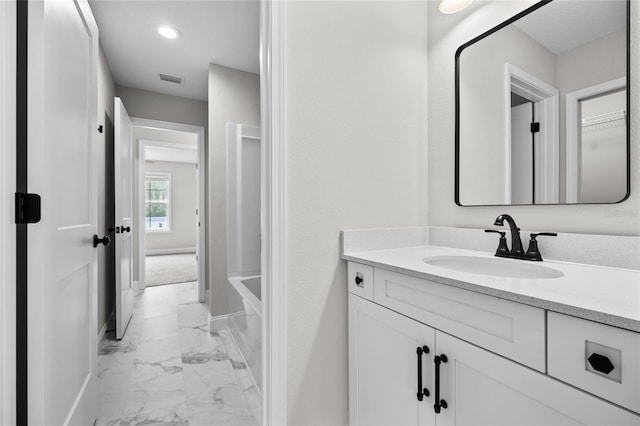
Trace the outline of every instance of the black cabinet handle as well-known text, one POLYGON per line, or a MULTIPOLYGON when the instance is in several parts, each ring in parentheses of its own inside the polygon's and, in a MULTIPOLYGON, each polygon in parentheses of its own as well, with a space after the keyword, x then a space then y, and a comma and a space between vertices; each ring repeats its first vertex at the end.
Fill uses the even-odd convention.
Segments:
POLYGON ((104 244, 104 246, 108 246, 110 244, 111 240, 111 239, 108 235, 103 237, 104 238, 99 238, 98 235, 94 235, 93 238, 93 247, 96 248, 97 248, 99 244, 104 244))
POLYGON ((417 397, 418 401, 422 401, 424 396, 428 396, 431 394, 427 388, 423 388, 422 379, 422 355, 428 353, 429 353, 429 349, 426 345, 421 347, 417 347, 416 351, 417 355, 417 366, 418 382, 417 397))
POLYGON ((603 355, 597 353, 593 353, 588 357, 588 361, 595 370, 604 374, 609 374, 616 367, 612 363, 609 358, 603 355))
POLYGON ((448 406, 447 402, 443 399, 440 399, 440 367, 441 363, 446 363, 448 360, 447 355, 442 354, 434 357, 435 369, 435 400, 434 409, 435 413, 440 413, 441 408, 446 409, 448 406))

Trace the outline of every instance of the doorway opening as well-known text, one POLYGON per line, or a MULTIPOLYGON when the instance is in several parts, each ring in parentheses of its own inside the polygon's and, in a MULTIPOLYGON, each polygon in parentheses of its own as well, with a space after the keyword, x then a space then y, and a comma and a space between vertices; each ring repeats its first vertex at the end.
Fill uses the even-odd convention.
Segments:
POLYGON ((134 141, 134 213, 138 231, 134 243, 134 281, 140 291, 150 286, 184 282, 197 281, 199 303, 207 301, 206 256, 206 177, 204 172, 205 154, 204 127, 142 119, 132 118, 132 137, 134 141))
POLYGON ((628 191, 627 177, 625 173, 627 160, 627 137, 625 132, 627 124, 627 79, 623 77, 571 92, 566 95, 566 203, 572 203, 617 202, 626 198, 628 191), (616 192, 610 189, 617 188, 616 192))
POLYGON ((511 64, 505 63, 505 87, 504 91, 505 119, 505 204, 553 204, 559 201, 559 121, 558 117, 559 107, 559 91, 554 87, 511 64))

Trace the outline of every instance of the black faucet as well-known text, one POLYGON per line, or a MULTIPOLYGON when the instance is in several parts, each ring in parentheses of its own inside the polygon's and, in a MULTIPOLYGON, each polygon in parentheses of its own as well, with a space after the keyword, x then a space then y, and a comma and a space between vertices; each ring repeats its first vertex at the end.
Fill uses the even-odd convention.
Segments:
POLYGON ((557 233, 532 233, 530 236, 531 238, 527 252, 525 253, 522 246, 519 229, 516 224, 514 219, 510 216, 506 214, 502 214, 496 218, 494 225, 503 227, 505 219, 510 227, 511 237, 511 251, 507 246, 505 232, 494 230, 484 230, 487 232, 499 233, 500 237, 499 246, 494 256, 525 260, 536 261, 543 261, 542 256, 538 249, 536 237, 541 236, 557 236, 557 233))
POLYGON ((493 225, 499 226, 503 226, 505 219, 510 227, 511 239, 511 247, 510 254, 519 254, 524 253, 520 236, 519 229, 516 224, 514 219, 510 215, 502 214, 497 217, 493 225))

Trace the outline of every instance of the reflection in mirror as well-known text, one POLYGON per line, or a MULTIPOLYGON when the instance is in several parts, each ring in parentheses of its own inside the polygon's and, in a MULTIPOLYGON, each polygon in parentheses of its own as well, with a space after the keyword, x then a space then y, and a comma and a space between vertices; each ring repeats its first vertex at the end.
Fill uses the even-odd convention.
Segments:
POLYGON ((613 203, 621 201, 628 196, 628 77, 628 0, 555 0, 542 2, 462 46, 456 54, 457 116, 456 139, 456 203, 463 205, 558 204, 569 203, 613 203))
POLYGON ((627 160, 626 134, 627 130, 627 100, 626 79, 621 79, 567 94, 567 152, 567 174, 566 197, 567 202, 580 203, 599 203, 604 201, 615 202, 624 198, 626 194, 627 180, 626 166, 627 160))

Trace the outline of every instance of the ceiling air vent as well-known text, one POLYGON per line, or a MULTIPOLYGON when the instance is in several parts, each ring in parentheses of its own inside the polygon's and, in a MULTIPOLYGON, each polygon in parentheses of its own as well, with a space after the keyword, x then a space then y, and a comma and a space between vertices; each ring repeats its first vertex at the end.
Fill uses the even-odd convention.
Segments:
POLYGON ((160 73, 159 76, 160 80, 172 83, 179 84, 183 84, 184 82, 184 78, 180 77, 173 76, 160 73))

